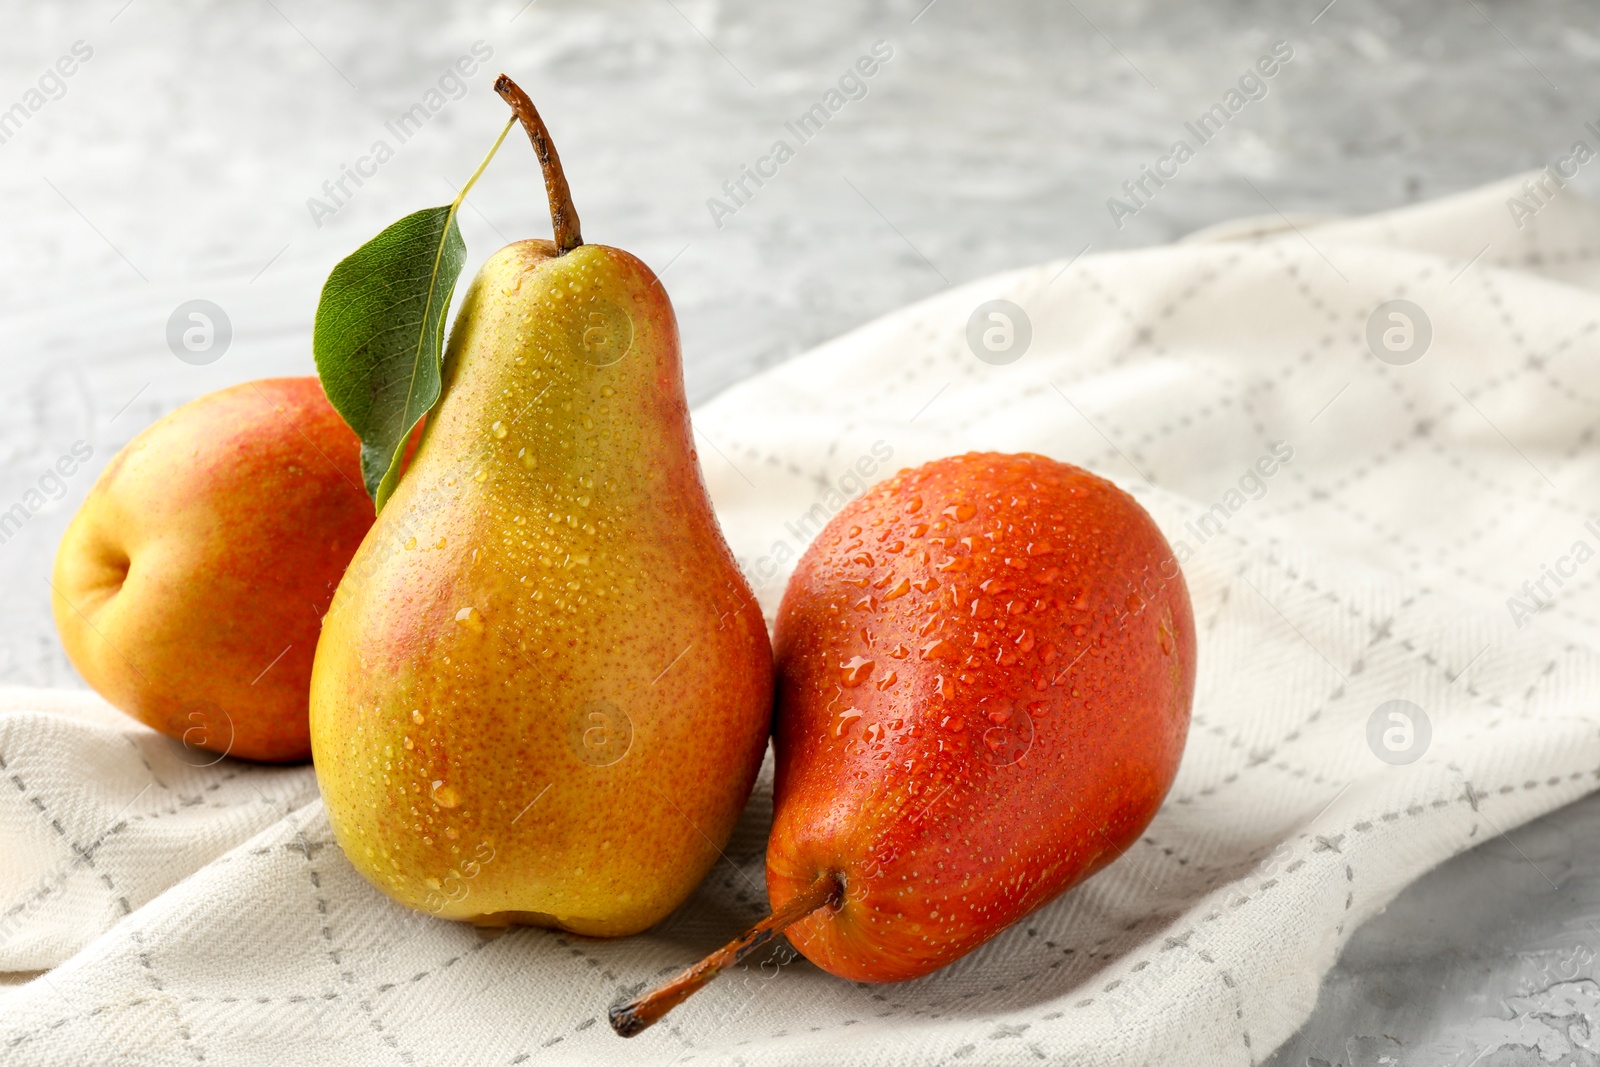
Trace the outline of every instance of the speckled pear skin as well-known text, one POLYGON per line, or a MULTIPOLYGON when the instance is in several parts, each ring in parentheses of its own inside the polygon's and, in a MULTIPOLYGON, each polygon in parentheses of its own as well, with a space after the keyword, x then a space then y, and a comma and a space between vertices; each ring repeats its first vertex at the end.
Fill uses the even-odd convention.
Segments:
POLYGON ((355 867, 397 901, 440 916, 487 924, 530 923, 599 936, 627 935, 651 926, 685 899, 718 858, 752 787, 768 738, 772 695, 771 646, 757 605, 721 535, 699 473, 684 393, 675 316, 660 282, 642 262, 618 249, 586 244, 558 257, 550 241, 519 241, 486 262, 466 294, 447 349, 442 400, 429 419, 411 465, 355 556, 324 622, 311 685, 311 735, 317 775, 337 839, 355 867))
POLYGON ((936 461, 885 480, 836 515, 800 560, 778 613, 775 643, 779 677, 774 823, 767 852, 768 890, 775 912, 830 872, 843 886, 843 903, 789 926, 787 937, 812 963, 848 980, 880 982, 916 978, 954 961, 1121 854, 1147 826, 1173 782, 1186 737, 1194 684, 1195 632, 1184 578, 1160 530, 1132 497, 1090 472, 1037 455, 970 454, 936 461))

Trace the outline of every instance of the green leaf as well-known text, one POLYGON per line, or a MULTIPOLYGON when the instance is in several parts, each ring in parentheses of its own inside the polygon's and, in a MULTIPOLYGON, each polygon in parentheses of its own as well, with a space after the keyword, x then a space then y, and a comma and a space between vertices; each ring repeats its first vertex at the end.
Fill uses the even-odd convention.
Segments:
POLYGON ((455 221, 456 205, 420 210, 391 225, 338 264, 325 282, 316 315, 313 342, 316 367, 330 402, 361 439, 361 465, 366 488, 380 511, 397 484, 404 445, 413 429, 439 400, 445 316, 465 261, 465 245, 455 221))
POLYGON ((394 223, 339 263, 325 282, 315 317, 313 351, 319 376, 329 401, 360 438, 363 480, 379 511, 398 484, 404 447, 413 430, 440 399, 444 320, 465 261, 465 245, 455 220, 461 204, 496 153, 516 119, 514 114, 451 204, 416 212, 394 223))

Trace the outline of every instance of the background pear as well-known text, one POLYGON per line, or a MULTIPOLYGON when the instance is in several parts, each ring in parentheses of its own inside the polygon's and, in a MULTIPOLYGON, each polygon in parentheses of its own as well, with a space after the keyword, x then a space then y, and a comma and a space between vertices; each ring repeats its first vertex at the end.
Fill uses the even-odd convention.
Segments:
POLYGON ((106 466, 61 539, 51 579, 52 607, 64 649, 84 679, 112 704, 157 730, 219 754, 271 762, 303 761, 311 755, 306 698, 321 612, 327 609, 342 572, 373 521, 372 503, 361 488, 358 440, 327 400, 316 377, 250 381, 210 393, 174 410, 140 433, 106 466))
POLYGON ((594 935, 623 935, 649 927, 685 899, 717 858, 749 794, 767 742, 772 694, 771 651, 761 614, 720 533, 697 467, 683 386, 676 319, 660 281, 640 260, 618 249, 581 244, 558 164, 538 125, 529 129, 549 168, 558 241, 520 240, 486 262, 466 294, 445 355, 443 391, 409 468, 353 560, 324 623, 312 679, 310 728, 318 777, 336 836, 355 867, 396 900, 443 916, 486 923, 525 922, 594 935))

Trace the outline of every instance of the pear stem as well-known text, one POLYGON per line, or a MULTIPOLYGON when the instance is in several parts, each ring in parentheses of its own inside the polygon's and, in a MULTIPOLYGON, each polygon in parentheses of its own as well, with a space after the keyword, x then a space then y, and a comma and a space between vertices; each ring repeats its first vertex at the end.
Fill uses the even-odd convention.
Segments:
POLYGON ((835 906, 843 896, 843 886, 835 874, 820 876, 805 892, 734 940, 675 977, 634 999, 611 1008, 608 1015, 612 1027, 619 1036, 632 1037, 649 1027, 719 974, 724 968, 738 964, 751 953, 774 938, 787 927, 821 908, 835 906))
POLYGON ((501 73, 495 83, 495 90, 510 106, 516 119, 520 121, 527 133, 539 159, 544 179, 558 254, 569 252, 583 244, 578 216, 572 202, 570 190, 556 150, 550 140, 548 129, 528 96, 511 78, 501 73))

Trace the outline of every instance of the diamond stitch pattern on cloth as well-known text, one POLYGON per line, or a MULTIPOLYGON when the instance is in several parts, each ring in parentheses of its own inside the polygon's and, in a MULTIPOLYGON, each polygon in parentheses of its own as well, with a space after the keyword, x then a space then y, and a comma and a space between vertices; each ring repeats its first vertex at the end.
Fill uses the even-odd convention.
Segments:
POLYGON ((1600 498, 1592 364, 1600 315, 1600 210, 1567 194, 1516 230, 1503 206, 1522 179, 1367 218, 1284 225, 1276 217, 1157 248, 1063 260, 970 283, 889 315, 737 386, 695 412, 695 427, 735 464, 707 463, 705 477, 727 535, 770 622, 792 563, 771 562, 790 521, 877 441, 893 449, 887 472, 962 450, 1038 451, 1112 477, 1148 509, 1184 561, 1201 649, 1193 722, 1180 774, 1158 817, 1122 858, 948 968, 907 984, 872 986, 839 981, 789 953, 734 969, 641 1037, 621 1043, 604 1023, 605 1007, 680 968, 765 913, 764 844, 771 811, 771 760, 722 860, 687 904, 645 935, 609 942, 520 927, 495 936, 404 910, 360 878, 334 843, 310 767, 190 766, 182 748, 77 691, 0 689, 0 969, 45 974, 0 993, 0 1049, 6 1062, 455 1063, 821 1064, 1258 1063, 1299 1028, 1349 935, 1430 868, 1600 787, 1600 566, 1571 578, 1561 598, 1520 621, 1507 613, 1539 552, 1558 557, 1594 517, 1575 502, 1600 498), (965 336, 970 309, 992 299, 1024 307, 1033 325, 1027 354, 1005 365, 974 359, 965 336), (1414 362, 1381 359, 1368 340, 1375 308, 1402 299, 1424 311, 1432 337, 1414 362), (1240 508, 1218 503, 1277 441, 1293 452, 1240 508), (1404 764, 1424 725, 1415 713, 1369 721, 1394 700, 1426 716, 1426 749, 1404 764))

